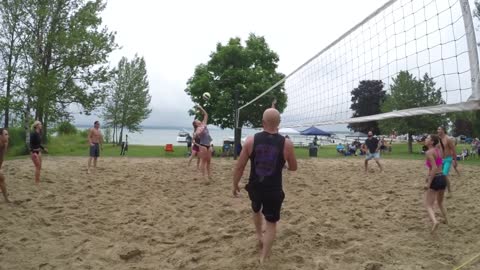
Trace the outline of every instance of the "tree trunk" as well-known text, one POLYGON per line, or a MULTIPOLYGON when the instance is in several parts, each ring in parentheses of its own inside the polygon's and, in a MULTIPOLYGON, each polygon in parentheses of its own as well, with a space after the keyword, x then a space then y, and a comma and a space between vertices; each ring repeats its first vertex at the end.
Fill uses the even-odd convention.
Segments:
POLYGON ((112 145, 115 146, 116 142, 116 134, 117 134, 116 132, 117 130, 115 122, 112 126, 113 126, 112 129, 113 129, 112 134, 112 145))
POLYGON ((411 132, 409 132, 408 135, 408 153, 411 154, 413 153, 413 144, 412 146, 413 140, 413 136, 411 132))
POLYGON ((42 137, 43 143, 48 144, 48 135, 47 137, 48 129, 48 114, 46 113, 45 112, 44 117, 42 124, 43 128, 42 129, 42 137))
POLYGON ((30 111, 28 101, 24 111, 24 121, 25 139, 25 147, 26 151, 24 152, 28 153, 30 145, 30 125, 29 127, 30 119, 30 111))
POLYGON ((120 132, 118 141, 118 145, 120 145, 122 141, 123 137, 123 130, 124 126, 122 125, 120 129, 120 132))
MULTIPOLYGON (((18 17, 15 17, 15 19, 13 22, 13 29, 11 29, 10 38, 10 43, 8 49, 9 51, 7 69, 6 95, 5 114, 5 122, 4 120, 5 129, 9 127, 10 102, 11 94, 11 88, 12 82, 14 77, 13 72, 14 50, 15 46, 15 35, 17 27, 18 17)), ((16 57, 15 55, 15 63, 18 58, 18 54, 16 57)), ((16 9, 15 13, 18 11, 16 9)))
MULTIPOLYGON (((5 128, 8 128, 9 126, 10 103, 11 93, 11 83, 13 79, 12 68, 12 60, 13 56, 12 55, 12 51, 10 51, 8 62, 7 72, 6 93, 5 115, 4 117, 5 121, 4 122, 5 128)), ((11 46, 10 49, 12 48, 11 46)))

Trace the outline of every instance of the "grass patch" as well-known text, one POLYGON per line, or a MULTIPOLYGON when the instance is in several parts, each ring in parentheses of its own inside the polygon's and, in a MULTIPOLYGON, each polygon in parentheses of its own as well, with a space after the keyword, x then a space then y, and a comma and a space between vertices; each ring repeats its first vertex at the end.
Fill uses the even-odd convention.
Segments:
MULTIPOLYGON (((81 156, 88 157, 89 149, 87 138, 84 133, 74 135, 64 135, 56 137, 51 137, 50 143, 46 147, 48 148, 50 156, 81 156)), ((174 152, 164 152, 164 146, 129 145, 127 156, 132 157, 158 157, 181 158, 187 157, 187 150, 186 146, 174 146, 174 152)), ((412 155, 408 153, 408 145, 406 144, 394 144, 392 148, 392 153, 386 153, 381 157, 385 159, 398 159, 421 160, 425 158, 421 151, 422 145, 414 143, 412 155)), ((335 145, 329 145, 327 146, 321 146, 318 150, 318 158, 354 158, 361 159, 364 157, 346 156, 337 154, 335 145)), ((120 155, 120 147, 109 144, 105 144, 100 156, 113 157, 120 155)), ((302 159, 309 158, 309 149, 297 147, 295 151, 297 158, 302 159)), ((9 148, 8 159, 19 157, 20 150, 24 146, 17 146, 9 148)), ((459 161, 463 164, 471 164, 480 165, 480 158, 459 161)), ((457 152, 460 152, 464 148, 470 149, 470 145, 457 145, 457 152)), ((221 153, 221 146, 216 146, 215 148, 217 155, 221 153)))

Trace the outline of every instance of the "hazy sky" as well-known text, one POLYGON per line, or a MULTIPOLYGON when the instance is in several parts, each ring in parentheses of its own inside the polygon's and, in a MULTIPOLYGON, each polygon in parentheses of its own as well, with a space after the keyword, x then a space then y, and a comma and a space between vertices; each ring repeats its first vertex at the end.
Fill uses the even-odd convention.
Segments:
MULTIPOLYGON (((151 106, 153 110, 150 118, 143 123, 153 125, 190 126, 192 118, 186 113, 193 104, 185 93, 186 81, 192 76, 195 66, 208 61, 210 53, 215 50, 217 42, 225 43, 229 38, 238 36, 243 40, 251 33, 264 36, 271 48, 280 55, 279 71, 288 74, 387 1, 385 0, 365 0, 321 1, 317 0, 293 1, 264 0, 260 1, 247 0, 243 1, 211 0, 198 1, 110 0, 103 14, 104 23, 113 31, 117 32, 117 41, 122 48, 111 54, 110 61, 112 67, 116 65, 123 55, 131 59, 136 53, 146 59, 152 99, 151 106)), ((77 123, 82 124, 90 123, 97 116, 87 117, 75 115, 77 123)))
MULTIPOLYGON (((147 125, 190 126, 192 119, 187 112, 193 105, 184 91, 187 81, 192 75, 196 65, 207 62, 211 53, 218 42, 225 43, 232 37, 239 37, 243 40, 251 33, 264 36, 271 48, 280 55, 279 71, 287 75, 386 2, 388 0, 346 0, 340 1, 318 0, 289 1, 279 0, 246 1, 211 0, 197 1, 193 0, 175 1, 138 0, 109 0, 106 9, 102 15, 105 24, 111 30, 117 32, 116 39, 121 48, 113 53, 110 58, 110 66, 115 66, 123 55, 130 59, 136 54, 145 57, 150 85, 152 115, 143 124, 147 125)), ((91 124, 98 116, 87 117, 75 114, 77 124, 91 124)), ((458 0, 447 0, 451 3, 458 0)))

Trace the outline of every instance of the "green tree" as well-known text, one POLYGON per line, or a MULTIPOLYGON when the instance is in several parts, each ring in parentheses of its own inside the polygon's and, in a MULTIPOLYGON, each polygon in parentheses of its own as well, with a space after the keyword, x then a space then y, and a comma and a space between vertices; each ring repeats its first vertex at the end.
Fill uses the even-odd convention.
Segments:
MULTIPOLYGON (((352 103, 350 108, 354 111, 353 118, 357 117, 373 115, 381 113, 381 105, 385 98, 385 92, 383 89, 383 82, 379 80, 364 80, 359 83, 358 87, 351 91, 352 97, 351 99, 352 103)), ((371 130, 375 134, 381 134, 377 121, 369 121, 371 122, 357 123, 352 123, 348 125, 348 128, 355 131, 366 133, 371 130)))
POLYGON ((480 123, 480 111, 476 111, 469 111, 450 113, 448 115, 450 120, 453 124, 453 136, 464 135, 472 137, 480 137, 480 130, 477 123, 480 123))
POLYGON ((4 109, 3 113, 4 119, 4 126, 8 129, 10 122, 11 109, 18 107, 18 101, 15 107, 14 98, 13 98, 18 91, 14 91, 14 85, 19 66, 19 60, 21 53, 22 46, 21 37, 22 33, 21 28, 21 21, 27 17, 23 10, 21 4, 21 0, 0 0, 0 67, 3 67, 4 76, 0 76, 0 77, 5 83, 5 95, 0 98, 0 107, 4 109))
MULTIPOLYGON (((444 104, 441 93, 441 88, 435 88, 435 82, 426 73, 422 79, 417 79, 407 71, 401 71, 393 81, 390 93, 386 94, 386 99, 381 108, 382 112, 390 112, 395 110, 399 110, 444 104)), ((409 117, 399 118, 393 120, 384 120, 380 122, 380 129, 386 131, 395 129, 401 134, 408 133, 408 148, 410 153, 412 153, 412 148, 413 134, 430 133, 436 130, 437 127, 445 124, 445 117, 441 115, 421 115, 409 117)))
POLYGON ((131 61, 124 57, 120 60, 117 68, 115 72, 114 85, 113 90, 110 95, 105 106, 103 116, 107 126, 113 127, 114 136, 117 136, 118 143, 123 142, 123 132, 125 128, 132 132, 142 131, 140 125, 143 120, 147 119, 151 112, 149 106, 151 99, 145 61, 143 57, 139 57, 135 55, 134 59, 131 61))
MULTIPOLYGON (((235 116, 235 97, 238 93, 238 107, 242 106, 262 93, 284 77, 284 75, 276 71, 279 59, 278 55, 270 49, 264 37, 251 34, 243 46, 240 38, 233 38, 225 45, 218 43, 216 47, 216 51, 211 54, 209 62, 197 66, 192 77, 188 80, 185 92, 189 95, 194 103, 201 104, 209 114, 209 123, 224 128, 234 128, 235 116), (212 97, 207 101, 202 100, 203 92, 209 92, 212 97)), ((262 113, 266 108, 271 107, 272 101, 276 99, 276 108, 281 112, 285 109, 287 100, 283 83, 243 110, 239 117, 239 126, 261 126, 262 113)), ((195 110, 191 110, 189 114, 194 114, 195 110)))
POLYGON ((23 0, 23 9, 29 14, 29 18, 25 21, 25 44, 29 44, 25 51, 29 67, 28 82, 29 94, 27 106, 34 110, 35 118, 43 122, 46 136, 49 123, 57 121, 70 114, 69 109, 71 104, 79 104, 87 114, 97 106, 103 103, 105 96, 105 83, 109 81, 110 75, 108 68, 108 56, 117 46, 114 41, 114 34, 102 25, 100 14, 104 9, 105 5, 102 0, 89 1, 79 0, 23 0))

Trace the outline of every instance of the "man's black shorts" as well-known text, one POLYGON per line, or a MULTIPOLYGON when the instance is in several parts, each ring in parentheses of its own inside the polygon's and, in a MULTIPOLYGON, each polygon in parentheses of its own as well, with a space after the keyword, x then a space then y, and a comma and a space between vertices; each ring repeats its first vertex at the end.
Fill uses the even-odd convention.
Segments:
POLYGON ((100 147, 98 143, 94 143, 93 147, 91 144, 90 149, 90 157, 99 157, 100 151, 100 147))
POLYGON ((261 210, 267 221, 273 223, 280 221, 280 212, 281 208, 285 195, 282 190, 274 191, 264 191, 251 188, 250 189, 248 184, 246 187, 251 203, 252 210, 257 213, 261 210))

